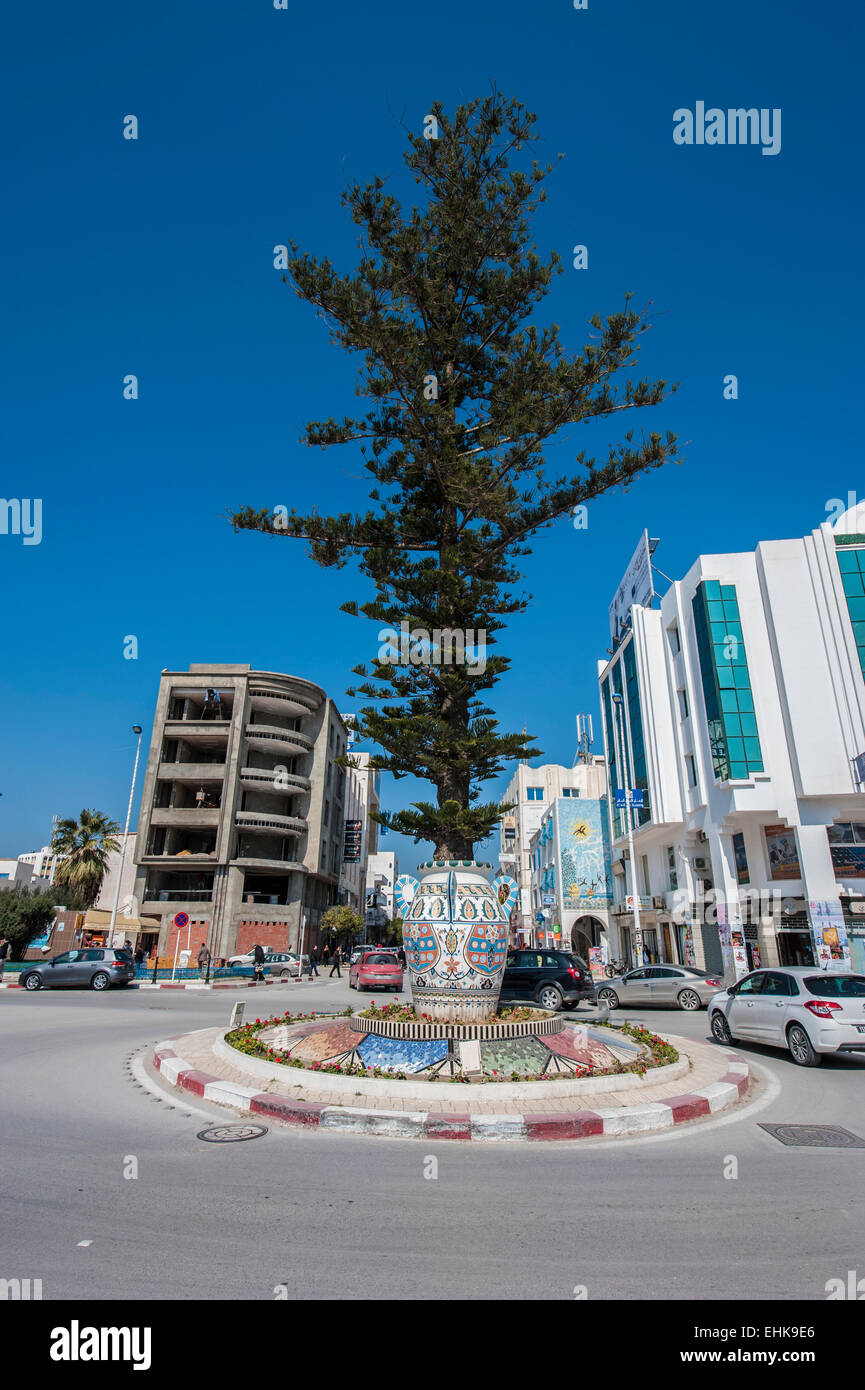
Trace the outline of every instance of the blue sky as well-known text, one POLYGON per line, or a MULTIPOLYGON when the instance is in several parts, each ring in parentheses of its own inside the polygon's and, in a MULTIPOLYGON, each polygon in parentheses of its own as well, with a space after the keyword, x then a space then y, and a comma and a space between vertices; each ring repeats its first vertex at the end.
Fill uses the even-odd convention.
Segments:
MULTIPOLYGON (((351 667, 375 652, 377 627, 336 612, 359 588, 351 572, 320 571, 296 542, 232 533, 223 513, 242 504, 344 510, 365 505, 365 488, 353 448, 311 454, 297 443, 303 421, 354 411, 354 368, 273 268, 273 246, 292 239, 348 270, 356 261, 355 231, 338 204, 346 179, 386 175, 408 196, 400 121, 419 130, 433 99, 452 107, 496 86, 536 111, 545 154, 565 152, 534 228, 540 250, 558 249, 566 266, 536 318, 559 323, 564 345, 579 350, 592 313, 617 310, 627 289, 656 315, 641 367, 682 385, 670 403, 632 423, 679 433, 687 459, 593 505, 585 532, 564 521, 537 539, 525 573, 533 604, 502 640, 515 665, 492 696, 504 730, 528 726, 549 760, 571 763, 577 711, 597 712, 596 661, 608 645, 607 606, 644 526, 661 539, 656 563, 677 578, 700 552, 753 548, 759 539, 805 534, 825 519, 827 499, 859 487, 861 362, 858 291, 862 215, 858 151, 860 6, 753 0, 704 7, 691 0, 591 0, 585 12, 565 0, 442 0, 432 8, 396 0, 273 8, 271 0, 69 5, 11 5, 0 106, 6 134, 7 325, 3 372, 3 496, 43 499, 42 544, 0 534, 3 652, 0 668, 0 856, 46 843, 53 817, 93 806, 124 819, 137 722, 150 731, 160 670, 215 659, 298 673, 321 683, 345 709, 351 667), (755 147, 675 146, 673 110, 706 106, 782 108, 782 152, 767 158, 755 147), (141 123, 137 142, 122 139, 122 118, 132 112, 141 123), (589 269, 569 269, 575 243, 588 245, 589 269), (140 399, 121 399, 125 374, 140 377, 140 399), (739 400, 722 399, 725 374, 738 375, 739 400), (139 660, 123 659, 126 635, 138 636, 139 660)), ((589 427, 549 451, 555 473, 605 434, 589 427)), ((430 788, 385 778, 385 805, 408 804, 430 788)), ((388 836, 407 869, 429 850, 388 836)))

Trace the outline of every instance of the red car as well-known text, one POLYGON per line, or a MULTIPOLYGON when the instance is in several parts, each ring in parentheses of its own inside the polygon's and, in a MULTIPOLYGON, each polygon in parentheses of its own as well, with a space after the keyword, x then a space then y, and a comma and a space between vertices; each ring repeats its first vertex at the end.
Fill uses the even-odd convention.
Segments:
POLYGON ((363 952, 350 964, 349 979, 349 988, 368 990, 375 988, 392 989, 399 992, 403 986, 403 968, 398 958, 394 953, 381 950, 371 949, 363 952))

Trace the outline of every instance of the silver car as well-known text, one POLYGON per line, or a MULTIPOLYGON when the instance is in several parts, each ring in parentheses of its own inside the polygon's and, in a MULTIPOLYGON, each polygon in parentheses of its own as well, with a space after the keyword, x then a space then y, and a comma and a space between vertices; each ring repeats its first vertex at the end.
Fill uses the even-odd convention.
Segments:
POLYGON ((664 964, 641 967, 611 981, 605 981, 598 987, 597 999, 612 1009, 622 1005, 676 1007, 688 1011, 695 1011, 706 1006, 723 986, 723 980, 717 976, 690 966, 664 964))
POLYGON ((865 976, 848 972, 826 972, 814 967, 779 967, 753 972, 713 997, 709 1012, 711 1031, 716 1041, 723 1045, 746 1040, 787 1049, 795 1063, 805 1066, 819 1066, 823 1055, 837 1053, 865 1053, 865 976))
POLYGON ((135 978, 135 968, 131 952, 124 949, 90 947, 66 952, 22 970, 19 984, 30 992, 44 987, 53 988, 87 986, 96 991, 106 990, 113 985, 124 986, 135 978))

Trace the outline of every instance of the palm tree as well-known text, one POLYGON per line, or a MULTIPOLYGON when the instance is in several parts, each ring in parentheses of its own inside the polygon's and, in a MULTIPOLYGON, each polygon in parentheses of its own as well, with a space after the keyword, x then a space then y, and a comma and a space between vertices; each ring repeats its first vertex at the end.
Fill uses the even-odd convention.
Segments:
POLYGON ((107 868, 109 855, 120 848, 116 836, 120 830, 119 824, 97 811, 83 809, 78 820, 68 819, 60 821, 55 830, 51 847, 59 860, 55 876, 55 884, 77 890, 87 907, 92 907, 98 897, 107 868))

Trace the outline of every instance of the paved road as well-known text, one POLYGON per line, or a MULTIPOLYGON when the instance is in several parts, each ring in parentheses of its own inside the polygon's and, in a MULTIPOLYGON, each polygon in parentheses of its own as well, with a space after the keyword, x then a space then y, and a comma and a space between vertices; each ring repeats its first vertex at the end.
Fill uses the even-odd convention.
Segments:
MULTIPOLYGON (((865 1136, 865 1063, 849 1058, 804 1071, 773 1050, 743 1048, 762 1069, 757 1106, 717 1121, 648 1139, 531 1145, 432 1143, 273 1129, 263 1138, 241 1144, 206 1144, 195 1137, 209 1116, 224 1121, 227 1112, 199 1101, 171 1109, 136 1086, 125 1066, 134 1049, 181 1032, 226 1021, 235 998, 247 998, 247 1017, 296 1007, 339 1008, 359 997, 326 976, 318 982, 209 994, 163 991, 0 993, 0 1112, 4 1136, 0 1152, 0 1278, 42 1278, 45 1299, 273 1299, 276 1285, 286 1284, 291 1298, 570 1298, 584 1285, 589 1298, 823 1299, 826 1280, 865 1269, 865 1150, 788 1149, 758 1127, 758 1121, 837 1123, 865 1136), (424 1177, 427 1155, 438 1159, 437 1179, 424 1177), (137 1160, 138 1179, 123 1179, 131 1157, 137 1160), (733 1158, 739 1166, 736 1180, 723 1177, 733 1158)), ((627 1011, 662 1030, 706 1037, 706 1014, 627 1011)))

